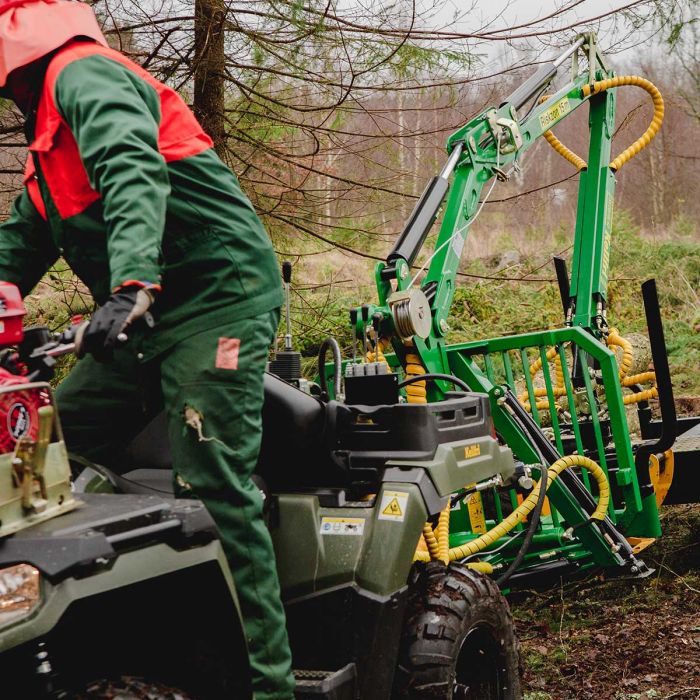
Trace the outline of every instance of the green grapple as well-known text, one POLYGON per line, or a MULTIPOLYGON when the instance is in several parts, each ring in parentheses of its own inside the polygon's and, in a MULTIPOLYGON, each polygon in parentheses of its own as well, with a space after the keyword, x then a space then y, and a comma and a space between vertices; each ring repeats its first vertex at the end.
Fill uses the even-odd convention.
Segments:
MULTIPOLYGON (((633 374, 626 354, 629 344, 607 322, 607 294, 616 172, 654 137, 663 117, 663 99, 651 83, 635 76, 615 77, 600 52, 593 34, 583 34, 562 56, 543 67, 497 107, 486 109, 448 139, 448 160, 442 172, 430 182, 388 258, 375 266, 378 301, 365 315, 374 319, 369 333, 392 372, 421 390, 405 388, 407 401, 440 402, 458 379, 471 390, 487 394, 499 439, 511 448, 528 481, 565 456, 590 458, 602 468, 609 493, 606 518, 594 515, 601 484, 576 463, 550 482, 540 516, 521 522, 493 543, 495 549, 479 559, 501 570, 515 563, 511 583, 549 575, 571 575, 602 566, 611 574, 642 576, 650 571, 635 555, 661 533, 658 508, 667 492, 673 472, 672 446, 678 430, 655 283, 651 280, 642 286, 654 372, 633 374), (542 136, 580 171, 578 205, 571 276, 561 258, 555 261, 565 320, 559 329, 449 345, 445 338, 463 248, 469 228, 490 195, 489 180, 508 180, 521 155, 542 136), (611 160, 611 141, 615 125, 615 92, 622 85, 642 87, 651 95, 655 109, 653 121, 643 137, 617 157, 611 160), (585 161, 556 140, 550 129, 585 103, 589 103, 589 159, 585 161), (647 427, 640 440, 632 441, 625 408, 634 403, 647 427), (419 268, 421 248, 440 213, 442 222, 432 252, 419 268), (573 61, 570 81, 552 88, 554 77, 569 57, 573 61), (659 397, 661 421, 649 421, 649 400, 659 397), (526 529, 534 530, 525 553, 517 534, 526 529), (657 468, 653 481, 648 468, 655 462, 657 468)), ((522 479, 515 488, 496 485, 480 493, 478 508, 467 509, 467 498, 457 502, 451 518, 449 545, 459 556, 461 547, 502 523, 522 502, 529 490, 522 479)), ((359 312, 351 314, 352 331, 361 338, 369 331, 359 312)))

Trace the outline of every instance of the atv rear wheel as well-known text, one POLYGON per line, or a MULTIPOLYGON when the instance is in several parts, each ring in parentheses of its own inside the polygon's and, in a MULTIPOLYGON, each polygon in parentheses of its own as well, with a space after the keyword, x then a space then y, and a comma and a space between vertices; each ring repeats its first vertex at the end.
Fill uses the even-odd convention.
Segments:
POLYGON ((191 696, 182 691, 159 683, 147 681, 143 679, 129 676, 123 676, 117 679, 100 679, 87 684, 82 691, 75 696, 75 700, 194 700, 191 696))
POLYGON ((447 568, 440 564, 430 564, 419 574, 408 608, 404 627, 396 685, 398 697, 413 700, 521 700, 518 645, 508 604, 495 583, 489 578, 472 570, 452 565, 447 568))

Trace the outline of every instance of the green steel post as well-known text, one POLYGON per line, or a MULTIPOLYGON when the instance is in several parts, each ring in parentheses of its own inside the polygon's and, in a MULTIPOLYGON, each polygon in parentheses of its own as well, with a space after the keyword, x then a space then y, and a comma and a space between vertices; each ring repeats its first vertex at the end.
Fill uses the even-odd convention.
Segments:
POLYGON ((580 174, 578 208, 576 225, 570 294, 575 301, 575 311, 572 321, 574 325, 597 331, 604 327, 604 314, 607 292, 615 179, 614 173, 609 167, 615 118, 615 90, 607 90, 591 98, 589 119, 590 139, 587 169, 580 174))

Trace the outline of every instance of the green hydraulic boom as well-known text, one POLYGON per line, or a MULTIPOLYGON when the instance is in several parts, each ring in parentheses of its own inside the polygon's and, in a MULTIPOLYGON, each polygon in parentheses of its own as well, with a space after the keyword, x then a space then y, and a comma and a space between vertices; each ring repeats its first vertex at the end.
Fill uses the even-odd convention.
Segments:
MULTIPOLYGON (((440 401, 452 389, 455 379, 489 396, 495 428, 522 464, 524 477, 519 487, 506 489, 493 485, 452 500, 449 543, 456 559, 465 551, 459 548, 501 524, 530 493, 530 475, 539 480, 544 470, 566 455, 592 459, 603 469, 611 494, 606 520, 591 519, 600 489, 585 469, 569 468, 550 483, 533 538, 523 553, 518 536, 527 528, 526 518, 479 555, 487 570, 514 566, 516 578, 542 573, 603 567, 630 575, 643 575, 649 571, 635 556, 640 544, 660 535, 657 499, 648 477, 649 454, 640 452, 636 461, 627 422, 623 389, 630 363, 625 342, 608 328, 606 308, 613 205, 616 171, 651 140, 661 124, 664 103, 655 87, 640 77, 615 77, 598 49, 595 34, 583 34, 557 59, 543 66, 500 105, 486 109, 448 139, 448 159, 441 173, 431 180, 389 256, 375 268, 379 302, 350 312, 355 334, 364 340, 372 337, 372 360, 385 361, 402 380, 408 402, 440 401), (453 345, 445 341, 461 256, 469 229, 493 189, 493 179, 507 181, 524 153, 543 136, 580 171, 578 205, 571 279, 560 261, 557 269, 565 317, 563 328, 453 345), (615 89, 622 84, 644 87, 655 101, 655 120, 640 140, 611 162, 611 144, 615 120, 615 89), (550 129, 585 103, 589 103, 590 146, 586 162, 556 140, 550 129), (433 225, 443 208, 442 222, 433 251, 418 270, 417 259, 433 225), (572 67, 568 81, 560 87, 551 87, 569 59, 572 67)), ((653 307, 653 289, 645 297, 653 307)), ((664 344, 659 319, 657 337, 664 344)))

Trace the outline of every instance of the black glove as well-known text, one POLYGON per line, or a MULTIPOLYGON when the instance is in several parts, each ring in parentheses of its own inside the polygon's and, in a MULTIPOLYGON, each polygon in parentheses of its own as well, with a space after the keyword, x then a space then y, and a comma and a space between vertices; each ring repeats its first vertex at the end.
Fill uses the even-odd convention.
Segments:
POLYGON ((122 288, 110 296, 107 302, 96 310, 83 332, 76 338, 77 356, 81 357, 90 352, 99 362, 110 362, 113 358, 114 348, 121 342, 126 340, 118 338, 133 321, 145 314, 153 301, 153 297, 150 291, 135 285, 131 285, 122 288))

